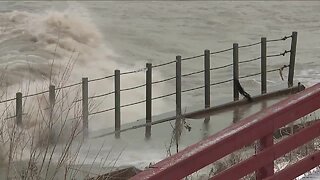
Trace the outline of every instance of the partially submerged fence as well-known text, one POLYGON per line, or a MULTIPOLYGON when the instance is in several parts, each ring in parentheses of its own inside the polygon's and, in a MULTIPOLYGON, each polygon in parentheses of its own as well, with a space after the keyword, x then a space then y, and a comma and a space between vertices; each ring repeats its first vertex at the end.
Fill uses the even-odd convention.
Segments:
POLYGON ((320 109, 320 82, 312 87, 292 96, 238 122, 211 136, 204 140, 190 146, 176 154, 165 159, 153 165, 148 169, 133 177, 132 180, 144 180, 181 179, 222 158, 258 140, 258 145, 257 152, 252 156, 247 159, 235 164, 229 168, 210 178, 216 180, 229 180, 240 179, 245 176, 254 172, 257 180, 266 179, 293 179, 319 165, 320 163, 320 151, 318 150, 312 154, 275 173, 274 170, 274 161, 280 157, 312 140, 320 135, 320 121, 316 121, 295 134, 289 136, 277 143, 273 142, 273 134, 280 128, 293 122, 298 119, 320 109))
POLYGON ((120 70, 115 70, 113 75, 111 75, 94 79, 82 78, 82 82, 76 83, 61 87, 55 87, 54 85, 50 85, 49 90, 33 94, 23 96, 21 92, 17 93, 15 98, 2 101, 0 103, 12 101, 16 100, 16 115, 8 118, 15 118, 18 125, 22 123, 23 116, 22 99, 25 98, 49 93, 49 101, 50 107, 52 110, 56 102, 56 91, 80 85, 82 86, 82 98, 78 101, 82 101, 82 112, 81 116, 76 118, 82 118, 84 136, 88 135, 89 116, 91 116, 111 111, 114 111, 115 117, 115 129, 114 133, 116 137, 120 137, 121 127, 121 109, 139 104, 145 103, 146 130, 145 134, 146 138, 151 136, 152 115, 152 105, 156 100, 175 95, 176 103, 176 115, 177 121, 180 121, 182 114, 181 98, 183 93, 200 89, 204 89, 205 100, 204 104, 204 108, 211 107, 210 87, 213 86, 225 83, 233 82, 233 97, 234 101, 239 100, 239 95, 238 88, 235 84, 236 80, 261 75, 261 94, 267 93, 267 73, 279 71, 281 75, 284 68, 289 68, 288 81, 288 87, 293 87, 293 81, 296 49, 297 39, 297 32, 293 32, 292 35, 277 39, 268 40, 264 37, 258 42, 240 46, 236 43, 234 43, 232 48, 216 51, 205 50, 203 54, 191 57, 183 58, 177 55, 175 60, 160 64, 154 65, 150 63, 147 63, 145 68, 137 70, 125 72, 120 72, 120 70), (89 97, 88 91, 90 82, 99 81, 113 78, 114 82, 114 90, 110 92, 105 93, 89 97), (120 84, 121 76, 133 74, 141 71, 145 71, 146 78, 146 82, 143 84, 135 86, 129 88, 121 89, 120 84), (89 112, 89 100, 104 97, 114 95, 115 102, 114 107, 94 112, 89 112), (126 104, 120 104, 121 92, 133 90, 140 88, 145 88, 146 99, 126 104), (165 82, 175 80, 176 87, 176 91, 171 93, 155 97, 152 96, 152 89, 153 85, 165 82), (176 76, 156 81, 152 81, 152 71, 168 65, 175 65, 176 69, 176 76), (194 60, 198 58, 203 58, 204 62, 204 69, 186 74, 182 74, 181 70, 181 66, 184 61, 194 60), (182 90, 181 85, 181 79, 190 76, 194 75, 204 73, 204 85, 182 90), (287 39, 291 38, 291 49, 275 54, 267 54, 267 43, 287 40, 287 39), (233 63, 227 64, 217 67, 211 67, 211 57, 218 54, 233 51, 233 63), (217 82, 212 82, 210 77, 210 72, 219 69, 227 68, 232 66, 233 70, 233 76, 232 78, 217 82), (241 61, 239 61, 239 49, 260 45, 261 49, 261 55, 255 58, 241 61), (244 76, 239 76, 239 64, 249 63, 259 60, 261 65, 259 73, 248 74, 244 76), (284 56, 288 53, 290 53, 290 59, 289 63, 277 68, 267 70, 267 59, 280 56, 284 56))

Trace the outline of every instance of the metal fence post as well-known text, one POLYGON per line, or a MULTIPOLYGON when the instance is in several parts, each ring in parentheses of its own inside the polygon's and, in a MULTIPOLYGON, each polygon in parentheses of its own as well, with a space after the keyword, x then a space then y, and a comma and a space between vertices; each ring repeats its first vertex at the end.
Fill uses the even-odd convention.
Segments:
MULTIPOLYGON (((205 50, 204 53, 204 78, 205 82, 204 80, 205 86, 205 108, 209 108, 210 106, 210 50, 205 50)), ((210 120, 210 116, 206 118, 205 117, 205 122, 208 122, 210 120)))
POLYGON ((121 106, 120 99, 120 70, 115 70, 114 73, 115 77, 114 81, 115 95, 115 132, 116 130, 115 136, 116 138, 120 138, 120 132, 119 132, 121 128, 121 115, 120 110, 121 106))
POLYGON ((265 37, 262 37, 261 40, 261 94, 265 94, 267 91, 267 70, 266 66, 267 52, 267 41, 265 37))
POLYGON ((16 95, 16 124, 19 126, 23 125, 22 124, 22 94, 21 92, 17 92, 16 95))
POLYGON ((50 112, 50 122, 52 122, 54 108, 55 102, 55 95, 56 97, 55 91, 55 87, 54 85, 50 85, 49 88, 49 96, 50 112))
POLYGON ((234 101, 235 101, 239 100, 239 96, 238 87, 236 85, 236 80, 240 79, 239 78, 239 67, 238 62, 239 64, 238 48, 238 43, 234 43, 233 46, 233 93, 234 101))
POLYGON ((53 108, 55 104, 55 97, 56 95, 55 90, 55 86, 54 85, 50 85, 49 88, 49 98, 50 108, 53 108))
POLYGON ((88 108, 88 78, 86 77, 87 78, 82 78, 82 117, 83 123, 82 121, 83 127, 82 126, 83 131, 83 134, 84 138, 88 137, 88 113, 89 115, 88 108))
MULTIPOLYGON (((147 124, 152 122, 152 64, 150 63, 146 63, 146 69, 147 67, 146 76, 146 122, 147 124)), ((145 136, 146 138, 150 138, 151 136, 151 125, 147 125, 145 131, 145 136)))
POLYGON ((290 63, 289 68, 288 83, 288 87, 292 87, 293 85, 294 70, 295 66, 296 49, 297 43, 297 32, 292 32, 291 51, 290 49, 290 63))
POLYGON ((181 126, 181 56, 176 56, 176 116, 175 129, 175 133, 176 145, 178 145, 179 141, 181 126))

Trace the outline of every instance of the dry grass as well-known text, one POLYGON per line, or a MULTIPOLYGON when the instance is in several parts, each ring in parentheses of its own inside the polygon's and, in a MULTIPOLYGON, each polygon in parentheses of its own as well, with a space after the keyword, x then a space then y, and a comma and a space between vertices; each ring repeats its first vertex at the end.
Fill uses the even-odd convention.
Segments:
MULTIPOLYGON (((0 175, 4 173, 3 177, 7 179, 23 179, 27 180, 32 179, 70 179, 87 178, 98 175, 106 171, 105 166, 114 167, 116 162, 112 164, 107 164, 107 159, 110 153, 106 155, 107 157, 102 161, 98 163, 98 157, 102 149, 105 144, 103 143, 100 149, 96 154, 88 170, 83 170, 83 166, 87 166, 87 158, 90 153, 90 148, 82 161, 79 161, 79 156, 82 147, 85 140, 82 133, 81 103, 78 99, 81 91, 81 86, 77 86, 67 89, 56 89, 55 104, 50 105, 48 92, 35 96, 23 98, 23 112, 22 125, 18 126, 14 123, 15 119, 15 101, 6 102, 1 104, 2 108, 2 112, 0 118, 0 175), (100 169, 98 173, 92 173, 91 170, 98 165, 100 169)), ((54 57, 51 64, 51 70, 48 85, 54 84, 58 87, 62 87, 67 83, 78 57, 74 50, 64 70, 57 73, 53 73, 54 65, 54 57)), ((8 94, 7 88, 2 88, 0 95, 2 99, 6 99, 8 94)), ((31 86, 34 86, 30 80, 22 94, 28 95, 31 86)), ((42 91, 46 91, 48 87, 36 88, 37 92, 42 91)), ((1 74, 0 79, 5 78, 5 74, 1 74)), ((95 104, 90 102, 90 108, 95 104)))

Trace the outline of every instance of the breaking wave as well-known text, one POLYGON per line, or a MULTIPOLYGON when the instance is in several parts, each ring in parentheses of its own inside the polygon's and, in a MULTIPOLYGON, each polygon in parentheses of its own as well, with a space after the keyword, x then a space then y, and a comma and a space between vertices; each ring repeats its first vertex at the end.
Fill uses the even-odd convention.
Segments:
MULTIPOLYGON (((75 82, 80 82, 82 77, 89 77, 89 79, 106 76, 114 73, 114 69, 121 69, 122 71, 133 70, 130 66, 116 62, 121 56, 117 54, 109 47, 105 44, 103 35, 90 19, 69 12, 47 11, 39 14, 22 11, 13 11, 9 12, 0 13, 0 20, 1 24, 0 35, 0 62, 1 76, 0 87, 2 100, 14 97, 17 91, 21 91, 24 95, 48 90, 49 83, 60 87, 75 82)), ((36 132, 36 137, 37 141, 41 142, 43 137, 56 136, 61 129, 67 128, 66 132, 70 131, 70 127, 77 123, 80 119, 72 120, 65 125, 63 120, 76 117, 81 115, 81 102, 75 103, 77 99, 81 99, 81 86, 77 86, 66 91, 62 90, 56 93, 57 104, 52 114, 47 110, 50 108, 48 100, 48 93, 42 95, 24 99, 23 116, 23 128, 32 132, 36 132), (60 121, 54 124, 50 132, 47 127, 50 119, 57 119, 60 121)), ((114 113, 110 113, 90 117, 89 130, 96 130, 105 128, 114 124, 114 113)), ((14 128, 14 118, 9 118, 15 115, 14 102, 1 104, 2 120, 2 129, 5 125, 8 129, 14 128)), ((113 91, 113 78, 102 81, 89 84, 89 96, 105 93, 109 91, 113 91)), ((143 111, 144 107, 142 103, 140 106, 134 106, 134 108, 126 109, 122 111, 123 123, 133 121, 144 116, 143 111)), ((90 103, 89 111, 93 112, 113 107, 114 97, 110 96, 90 103)), ((121 79, 121 87, 134 86, 138 84, 143 84, 145 80, 144 73, 142 72, 121 79)), ((144 90, 140 89, 129 93, 122 93, 122 104, 137 101, 145 98, 144 90)), ((165 107, 164 102, 159 99, 158 105, 165 107)), ((156 95, 159 89, 154 91, 156 95)), ((79 127, 81 130, 81 122, 79 127)))

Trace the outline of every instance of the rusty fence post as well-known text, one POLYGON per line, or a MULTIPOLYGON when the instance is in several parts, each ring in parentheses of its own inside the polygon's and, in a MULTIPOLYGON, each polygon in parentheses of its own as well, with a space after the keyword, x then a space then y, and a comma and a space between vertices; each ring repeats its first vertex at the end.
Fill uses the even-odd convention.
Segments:
POLYGON ((82 126, 83 132, 83 137, 86 138, 88 137, 88 117, 89 113, 88 108, 88 78, 86 77, 84 78, 82 78, 82 120, 83 128, 82 126))
POLYGON ((151 63, 147 63, 146 66, 147 71, 146 72, 146 121, 147 125, 145 131, 145 136, 147 139, 151 137, 151 127, 150 123, 152 122, 152 65, 151 63))
POLYGON ((120 94, 120 70, 115 70, 114 73, 115 77, 114 81, 115 99, 115 136, 116 138, 120 138, 121 120, 121 114, 120 107, 121 109, 120 94))
POLYGON ((22 124, 22 94, 21 92, 17 92, 16 95, 16 125, 21 126, 22 124))
POLYGON ((51 110, 52 110, 55 104, 55 97, 56 95, 55 90, 55 86, 54 85, 50 85, 49 88, 49 101, 51 110))
POLYGON ((297 32, 292 32, 292 39, 291 43, 290 58, 289 68, 288 83, 288 87, 292 87, 293 85, 294 70, 295 66, 296 49, 297 43, 297 32))
POLYGON ((55 87, 54 85, 50 85, 49 88, 49 98, 50 114, 50 122, 53 123, 52 120, 53 122, 53 115, 55 103, 55 98, 56 94, 55 91, 55 87))
POLYGON ((266 62, 267 56, 267 41, 265 37, 262 37, 261 40, 261 94, 263 94, 267 93, 267 69, 266 65, 267 66, 266 62))
POLYGON ((240 100, 239 99, 239 95, 238 88, 236 84, 236 80, 239 80, 239 61, 238 48, 239 50, 238 45, 238 43, 234 43, 233 46, 233 93, 234 101, 240 100))
MULTIPOLYGON (((210 50, 205 50, 204 53, 204 76, 205 92, 205 108, 209 108, 210 106, 210 50)), ((209 122, 210 120, 210 116, 205 118, 205 123, 209 122)))
POLYGON ((176 145, 178 145, 179 141, 180 132, 181 124, 181 116, 182 112, 181 107, 181 56, 176 56, 176 116, 175 129, 175 133, 176 145))

